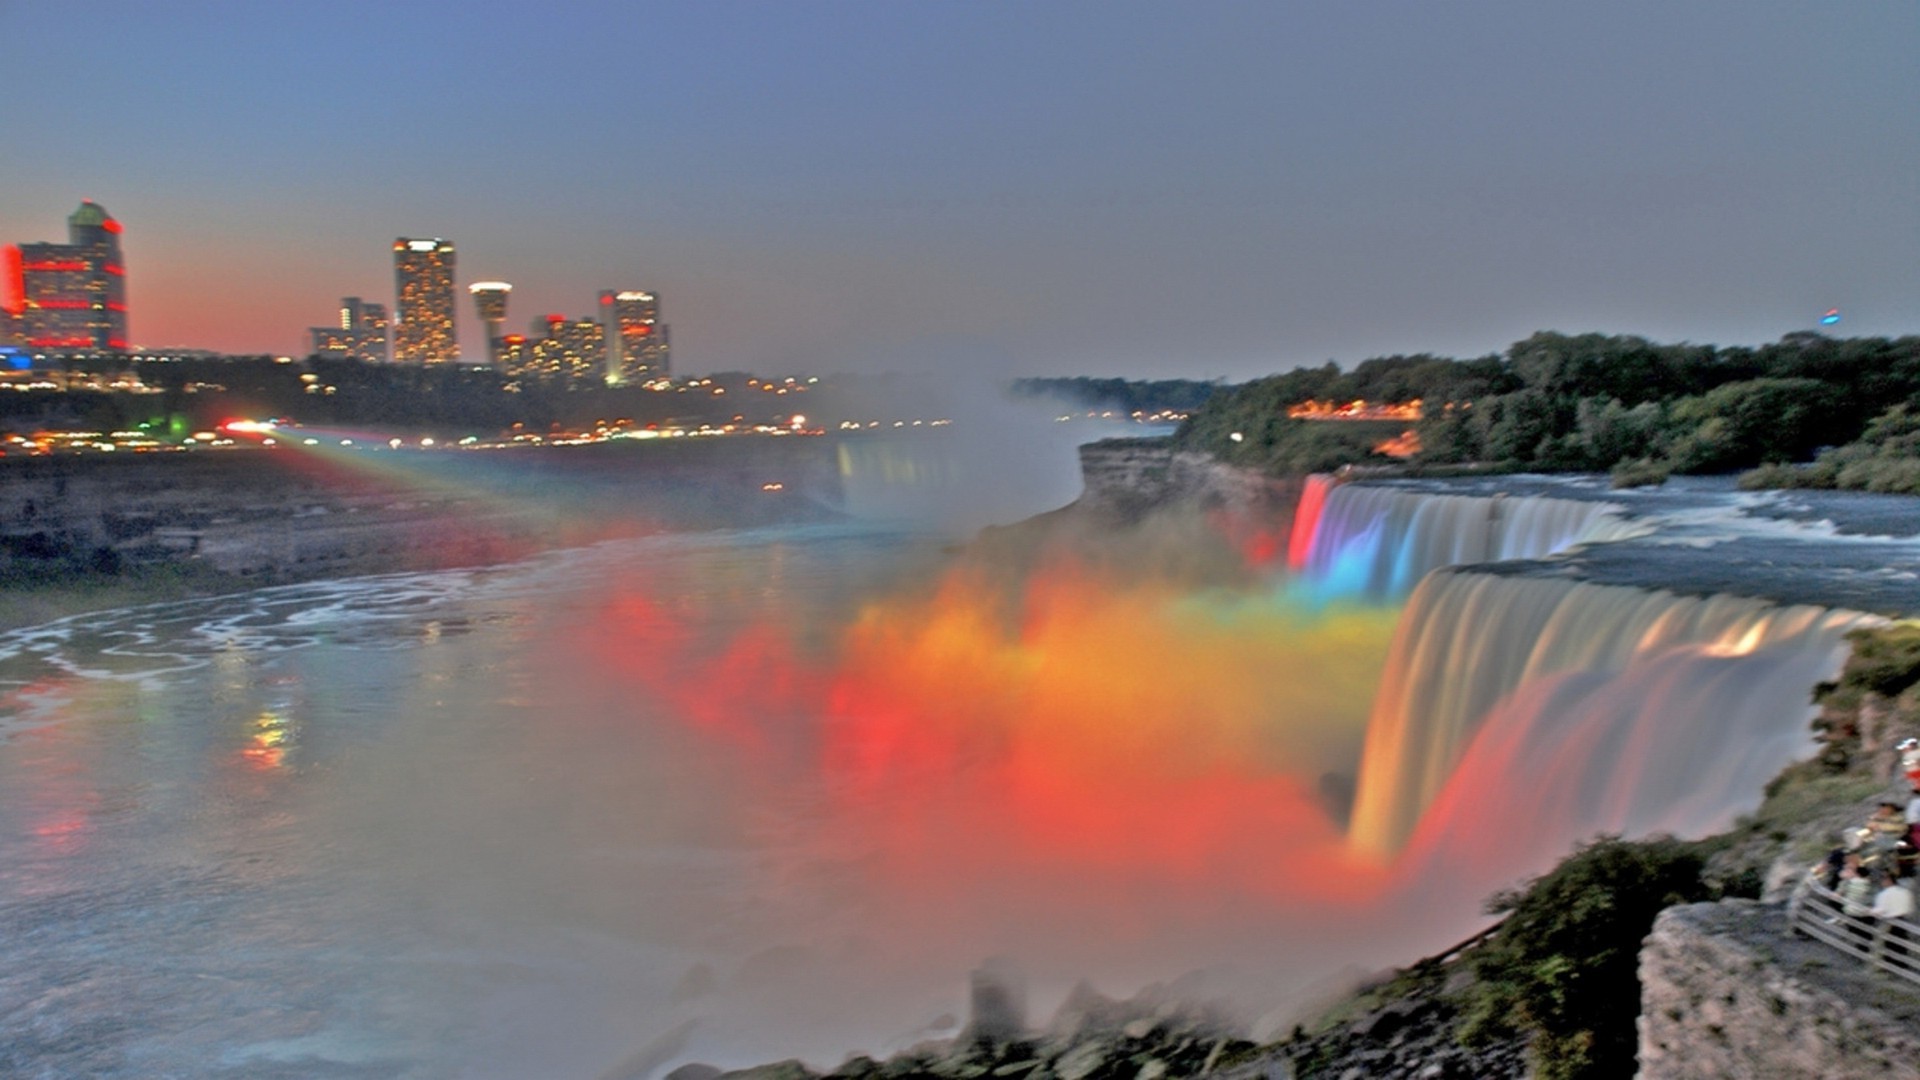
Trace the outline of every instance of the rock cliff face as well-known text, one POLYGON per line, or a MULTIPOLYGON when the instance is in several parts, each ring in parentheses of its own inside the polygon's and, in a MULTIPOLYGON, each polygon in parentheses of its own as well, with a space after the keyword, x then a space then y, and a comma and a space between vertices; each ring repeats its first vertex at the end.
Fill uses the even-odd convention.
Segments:
POLYGON ((1820 1077, 1829 1080, 1920 1077, 1920 997, 1911 986, 1863 969, 1857 960, 1785 932, 1784 912, 1778 906, 1740 900, 1672 907, 1660 915, 1641 952, 1642 1014, 1639 1021, 1640 1080, 1710 1080, 1765 1077, 1820 1077))
POLYGON ((1207 455, 1179 450, 1167 439, 1109 439, 1081 446, 1080 455, 1084 489, 1079 505, 1092 512, 1132 520, 1156 510, 1184 506, 1244 512, 1281 512, 1289 515, 1299 493, 1300 480, 1277 480, 1222 464, 1207 455))
POLYGON ((129 565, 172 563, 257 584, 357 573, 479 564, 517 557, 543 546, 591 540, 624 531, 735 526, 824 516, 807 492, 833 482, 828 449, 785 439, 695 445, 558 447, 490 452, 365 452, 330 459, 292 449, 0 460, 0 576, 12 583, 47 581, 75 567, 110 572, 129 565))

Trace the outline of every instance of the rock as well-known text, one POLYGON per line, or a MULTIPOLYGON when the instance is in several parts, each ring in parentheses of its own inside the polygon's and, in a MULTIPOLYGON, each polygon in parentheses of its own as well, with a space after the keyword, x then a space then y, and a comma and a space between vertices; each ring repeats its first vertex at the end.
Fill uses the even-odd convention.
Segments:
POLYGON ((1103 1041, 1089 1041, 1074 1047, 1054 1063, 1053 1070, 1062 1080, 1082 1080, 1096 1071, 1105 1063, 1113 1048, 1110 1043, 1103 1041))
POLYGON ((722 1075, 723 1070, 703 1063, 686 1063, 667 1073, 662 1080, 715 1080, 722 1075))
POLYGON ((1086 1035, 1112 1032, 1120 1026, 1124 1010, 1120 1003, 1101 994, 1083 980, 1076 984, 1045 1029, 1048 1035, 1068 1040, 1075 1040, 1086 1035))
POLYGON ((797 1059, 788 1059, 778 1062, 757 1066, 742 1070, 731 1071, 720 1074, 721 1080, 814 1080, 818 1076, 797 1059))

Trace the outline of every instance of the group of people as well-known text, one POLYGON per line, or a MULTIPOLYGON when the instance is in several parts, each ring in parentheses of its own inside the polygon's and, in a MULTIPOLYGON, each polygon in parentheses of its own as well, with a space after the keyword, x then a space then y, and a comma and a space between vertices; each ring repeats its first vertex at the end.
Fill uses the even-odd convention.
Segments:
POLYGON ((1905 805, 1891 799, 1879 803, 1862 827, 1847 831, 1842 845, 1834 849, 1816 870, 1826 888, 1840 895, 1845 914, 1855 917, 1869 916, 1881 920, 1913 920, 1917 909, 1915 893, 1911 885, 1920 859, 1920 739, 1908 738, 1898 746, 1911 795, 1905 805))

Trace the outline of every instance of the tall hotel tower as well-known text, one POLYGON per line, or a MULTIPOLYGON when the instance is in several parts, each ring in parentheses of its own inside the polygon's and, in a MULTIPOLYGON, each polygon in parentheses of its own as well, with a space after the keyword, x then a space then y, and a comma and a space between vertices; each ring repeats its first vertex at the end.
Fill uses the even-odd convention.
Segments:
POLYGON ((6 249, 11 311, 17 320, 20 336, 28 348, 98 353, 128 350, 125 270, 119 242, 122 226, 101 206, 87 199, 69 218, 69 244, 34 243, 6 249))
POLYGON ((667 345, 667 327, 658 321, 659 305, 656 295, 648 292, 603 290, 598 297, 605 326, 606 354, 605 381, 610 385, 642 382, 670 375, 667 345))
POLYGON ((505 282, 493 281, 473 283, 469 288, 485 331, 488 363, 498 369, 502 363, 501 350, 504 339, 503 328, 507 313, 509 296, 512 286, 505 282))
POLYGON ((453 362, 458 358, 454 285, 455 251, 453 242, 438 238, 428 239, 399 238, 394 242, 397 294, 394 325, 394 359, 401 363, 435 364, 453 362))

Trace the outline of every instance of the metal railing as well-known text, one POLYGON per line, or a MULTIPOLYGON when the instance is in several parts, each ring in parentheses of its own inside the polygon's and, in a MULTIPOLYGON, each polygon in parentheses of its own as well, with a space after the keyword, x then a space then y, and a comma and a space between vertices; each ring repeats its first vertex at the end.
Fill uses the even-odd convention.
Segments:
POLYGON ((1872 967, 1920 985, 1920 925, 1908 919, 1885 919, 1873 917, 1864 906, 1850 904, 1809 875, 1796 889, 1788 904, 1788 923, 1790 930, 1819 941, 1862 960, 1872 967))

